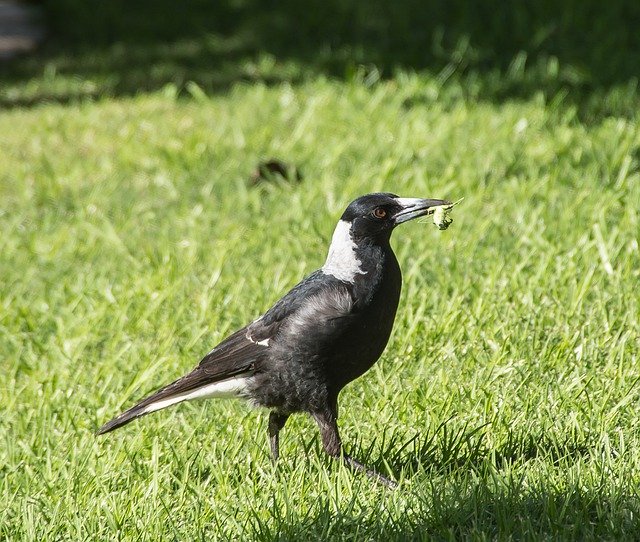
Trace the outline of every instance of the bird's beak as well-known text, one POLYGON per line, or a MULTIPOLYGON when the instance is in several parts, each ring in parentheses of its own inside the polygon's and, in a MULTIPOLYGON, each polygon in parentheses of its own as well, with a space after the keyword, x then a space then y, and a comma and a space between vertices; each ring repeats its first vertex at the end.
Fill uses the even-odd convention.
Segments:
POLYGON ((394 198, 401 208, 402 209, 393 216, 396 225, 419 217, 431 214, 434 212, 434 208, 443 205, 451 205, 451 202, 447 200, 411 198, 394 198))

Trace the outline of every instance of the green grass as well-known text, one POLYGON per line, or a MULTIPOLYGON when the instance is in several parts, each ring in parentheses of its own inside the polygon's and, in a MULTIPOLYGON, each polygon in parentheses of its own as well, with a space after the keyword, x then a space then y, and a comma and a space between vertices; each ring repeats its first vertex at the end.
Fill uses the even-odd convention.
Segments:
POLYGON ((124 99, 5 112, 0 118, 1 277, 2 436, 2 537, 15 540, 209 538, 341 539, 604 537, 638 536, 640 439, 637 422, 639 310, 637 288, 639 277, 640 133, 635 123, 611 117, 588 127, 576 120, 575 113, 536 100, 499 106, 456 100, 408 106, 406 100, 429 89, 427 78, 411 77, 370 86, 318 80, 301 86, 239 86, 224 97, 177 100, 167 92, 124 99), (342 393, 341 427, 349 449, 401 479, 401 491, 388 492, 324 459, 313 423, 299 416, 284 431, 284 458, 275 471, 269 461, 264 414, 235 402, 198 403, 158 413, 103 439, 92 436, 97 426, 140 397, 188 370, 218 340, 264 310, 303 275, 321 265, 334 222, 350 198, 374 190, 392 190, 406 196, 465 197, 448 232, 440 232, 430 224, 411 223, 397 230, 393 241, 404 271, 405 286, 393 337, 380 364, 342 393), (245 181, 258 158, 274 155, 299 163, 306 178, 300 186, 277 185, 248 190, 245 181))
POLYGON ((13 108, 0 112, 0 540, 219 540, 639 539, 640 433, 636 415, 640 394, 640 136, 637 86, 632 79, 577 96, 565 82, 573 67, 549 58, 529 67, 520 56, 503 71, 455 73, 455 67, 416 74, 400 68, 387 80, 370 66, 334 79, 312 64, 282 62, 266 53, 232 61, 233 74, 221 87, 185 72, 185 81, 160 78, 144 93, 135 93, 135 68, 122 72, 109 62, 118 47, 98 53, 38 57, 24 62, 0 92, 0 99, 13 108), (275 469, 269 459, 265 413, 234 401, 199 402, 154 414, 102 439, 93 437, 97 427, 141 397, 190 369, 218 340, 258 315, 302 277, 322 264, 335 222, 351 198, 380 189, 414 197, 466 198, 453 212, 454 224, 443 233, 427 221, 405 224, 392 239, 404 273, 404 289, 392 339, 379 364, 342 392, 340 424, 348 451, 400 480, 401 489, 392 493, 324 458, 314 423, 299 415, 282 432, 282 460, 275 469), (249 189, 247 181, 258 160, 272 156, 297 164, 305 177, 300 185, 277 183, 249 189), (89 57, 108 76, 89 93, 80 92, 87 80, 58 68, 63 61, 76 67, 89 57), (254 83, 237 83, 247 65, 254 83))

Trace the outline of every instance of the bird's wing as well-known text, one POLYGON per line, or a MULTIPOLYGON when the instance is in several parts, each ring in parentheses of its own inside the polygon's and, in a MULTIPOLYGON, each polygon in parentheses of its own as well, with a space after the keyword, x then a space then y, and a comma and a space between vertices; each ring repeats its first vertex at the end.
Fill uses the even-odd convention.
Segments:
POLYGON ((348 317, 353 311, 354 303, 351 290, 344 282, 324 274, 318 270, 304 279, 262 316, 246 327, 246 337, 258 344, 268 346, 272 340, 276 340, 283 329, 291 331, 291 327, 311 318, 316 324, 327 323, 348 317))
POLYGON ((348 333, 351 327, 353 318, 357 312, 351 287, 345 282, 318 271, 303 280, 261 317, 247 327, 247 337, 257 343, 274 349, 274 355, 279 355, 293 348, 300 356, 314 355, 330 351, 343 334, 348 333))
POLYGON ((284 325, 292 332, 292 327, 304 325, 310 321, 333 320, 349 313, 353 304, 350 292, 345 284, 338 280, 326 279, 316 272, 304 279, 262 316, 247 326, 227 337, 202 359, 196 368, 186 375, 157 391, 112 420, 99 429, 98 434, 110 431, 146 414, 189 399, 239 392, 243 385, 242 380, 254 373, 269 351, 271 341, 276 339, 284 325))
MULTIPOLYGON (((220 343, 204 357, 193 371, 158 392, 168 395, 187 392, 200 387, 241 375, 247 375, 253 373, 260 361, 268 352, 271 340, 275 339, 284 323, 292 317, 300 313, 308 305, 308 301, 327 288, 340 293, 351 307, 351 295, 345 284, 336 279, 328 279, 317 271, 307 277, 292 289, 262 316, 247 326, 235 332, 220 343)), ((332 311, 331 316, 338 316, 332 311)))

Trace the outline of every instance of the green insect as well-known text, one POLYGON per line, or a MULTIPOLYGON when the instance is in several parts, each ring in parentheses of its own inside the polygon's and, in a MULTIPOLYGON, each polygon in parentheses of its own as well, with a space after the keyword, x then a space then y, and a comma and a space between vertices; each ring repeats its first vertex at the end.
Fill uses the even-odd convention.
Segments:
POLYGON ((433 213, 433 221, 436 226, 441 230, 446 230, 450 225, 453 221, 449 214, 454 206, 461 202, 465 198, 462 198, 453 203, 436 207, 433 213))

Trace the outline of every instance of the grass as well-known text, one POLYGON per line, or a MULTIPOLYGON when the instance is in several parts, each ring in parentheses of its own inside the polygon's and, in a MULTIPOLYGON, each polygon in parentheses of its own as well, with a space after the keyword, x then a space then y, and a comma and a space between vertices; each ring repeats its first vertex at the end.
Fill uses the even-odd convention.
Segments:
MULTIPOLYGON (((491 98, 472 89, 539 76, 515 62, 509 71, 489 75, 472 72, 449 78, 442 72, 399 70, 387 80, 371 67, 338 79, 316 72, 217 88, 164 81, 158 88, 132 95, 101 86, 95 100, 84 99, 19 101, 0 113, 0 353, 3 377, 0 384, 0 538, 10 540, 221 540, 638 539, 640 436, 636 412, 640 394, 639 338, 640 133, 633 82, 602 90, 612 106, 591 108, 597 93, 580 100, 548 88, 491 98), (346 204, 359 194, 385 189, 406 196, 466 198, 453 214, 454 224, 444 233, 428 222, 403 225, 392 239, 405 276, 401 305, 390 344, 378 365, 341 394, 341 432, 349 451, 401 480, 401 490, 390 493, 324 458, 313 422, 298 416, 283 430, 283 459, 275 470, 269 461, 265 414, 237 402, 212 401, 185 405, 152 415, 102 439, 93 437, 96 427, 147 393, 189 370, 219 339, 261 313, 300 278, 322 264, 333 227, 346 204), (258 160, 274 156, 297 164, 305 177, 301 184, 274 183, 251 189, 246 183, 258 160)), ((35 80, 16 76, 11 83, 17 96, 28 96, 35 80)), ((64 81, 65 73, 50 72, 51 81, 64 81)))

